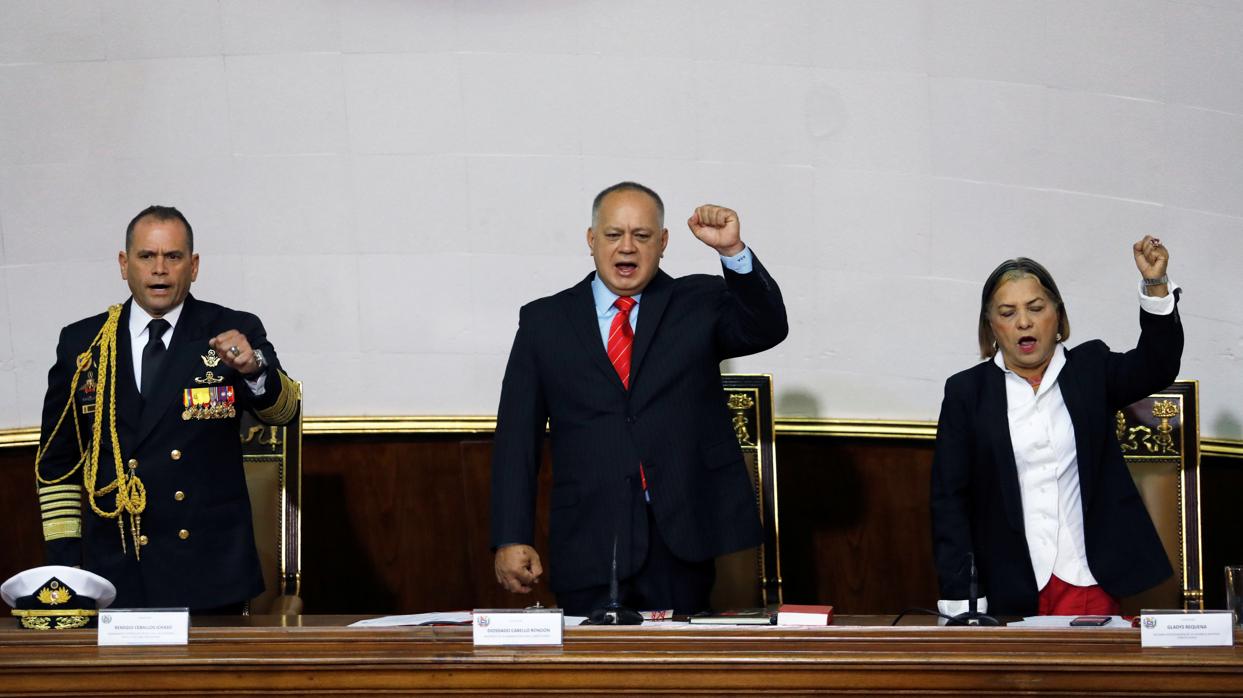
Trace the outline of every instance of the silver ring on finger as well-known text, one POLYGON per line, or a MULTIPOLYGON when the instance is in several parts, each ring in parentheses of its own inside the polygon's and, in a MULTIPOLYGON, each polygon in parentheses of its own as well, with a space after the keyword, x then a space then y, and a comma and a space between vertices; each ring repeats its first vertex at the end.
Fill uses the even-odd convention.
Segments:
POLYGON ((241 352, 239 348, 235 345, 229 348, 229 353, 235 358, 239 356, 241 352))

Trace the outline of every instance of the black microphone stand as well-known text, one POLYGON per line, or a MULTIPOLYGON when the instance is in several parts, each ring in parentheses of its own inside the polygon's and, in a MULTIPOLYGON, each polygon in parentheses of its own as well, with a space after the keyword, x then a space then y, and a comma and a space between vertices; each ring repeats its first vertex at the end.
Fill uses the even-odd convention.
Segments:
POLYGON ((978 612, 978 573, 974 561, 974 553, 968 553, 968 560, 970 568, 968 611, 948 619, 946 626, 997 626, 1001 624, 994 617, 978 612))
MULTIPOLYGON (((609 602, 604 606, 593 610, 583 625, 635 625, 642 624, 643 618, 639 612, 624 606, 620 602, 618 571, 618 528, 617 521, 619 514, 614 515, 614 530, 609 593, 609 602)), ((629 486, 625 490, 633 496, 631 490, 633 483, 627 478, 629 486)))
POLYGON ((613 543, 613 552, 611 573, 609 602, 603 607, 594 609, 584 625, 637 625, 644 622, 640 613, 621 604, 619 598, 619 586, 617 568, 617 534, 615 533, 613 543))

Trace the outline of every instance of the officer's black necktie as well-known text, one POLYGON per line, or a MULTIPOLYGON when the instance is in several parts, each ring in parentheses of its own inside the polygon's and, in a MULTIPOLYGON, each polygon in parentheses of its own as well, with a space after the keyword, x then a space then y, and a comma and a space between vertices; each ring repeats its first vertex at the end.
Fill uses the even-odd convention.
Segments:
POLYGON ((149 338, 142 355, 141 382, 140 390, 145 402, 151 400, 154 393, 157 380, 167 352, 162 336, 171 326, 169 322, 163 319, 152 319, 148 325, 149 338))

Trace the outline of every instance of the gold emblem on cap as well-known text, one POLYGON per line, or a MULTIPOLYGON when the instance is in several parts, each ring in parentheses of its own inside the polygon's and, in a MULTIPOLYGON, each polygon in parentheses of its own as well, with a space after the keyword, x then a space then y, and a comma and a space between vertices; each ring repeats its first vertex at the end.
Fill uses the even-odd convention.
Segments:
POLYGON ((71 597, 67 589, 58 585, 55 581, 48 586, 41 589, 38 593, 36 597, 41 603, 48 605, 58 605, 67 602, 71 597))
POLYGON ((214 349, 209 349, 206 355, 202 355, 201 358, 206 366, 209 368, 214 368, 221 362, 221 358, 214 349))

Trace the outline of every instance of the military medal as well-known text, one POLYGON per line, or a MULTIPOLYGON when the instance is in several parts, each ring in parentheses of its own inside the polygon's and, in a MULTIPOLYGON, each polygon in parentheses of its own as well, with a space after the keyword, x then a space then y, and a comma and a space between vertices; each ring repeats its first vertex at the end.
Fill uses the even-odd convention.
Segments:
POLYGON ((214 386, 209 387, 186 388, 183 392, 183 408, 182 419, 186 421, 192 420, 226 418, 236 417, 235 394, 233 386, 214 386))

